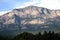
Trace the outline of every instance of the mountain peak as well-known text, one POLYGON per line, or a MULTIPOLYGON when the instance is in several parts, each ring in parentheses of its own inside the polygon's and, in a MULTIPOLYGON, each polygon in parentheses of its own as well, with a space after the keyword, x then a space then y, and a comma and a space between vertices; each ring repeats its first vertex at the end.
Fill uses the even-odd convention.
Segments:
POLYGON ((13 9, 13 11, 18 11, 26 9, 35 9, 33 8, 39 9, 37 8, 41 9, 39 8, 43 9, 47 9, 48 8, 40 7, 31 5, 23 8, 13 9))
POLYGON ((3 15, 0 17, 0 21, 3 22, 3 26, 2 27, 0 27, 0 31, 2 29, 2 31, 4 31, 5 32, 5 29, 6 31, 8 30, 10 33, 12 33, 14 31, 14 32, 17 32, 22 30, 24 30, 24 31, 26 30, 27 31, 27 30, 30 30, 31 31, 31 30, 36 30, 39 31, 39 30, 44 29, 45 30, 47 28, 47 29, 50 29, 53 28, 54 29, 55 26, 56 28, 60 28, 60 25, 59 24, 60 24, 60 11, 50 10, 46 8, 43 8, 43 7, 37 7, 37 6, 29 6, 24 8, 14 9, 11 12, 7 13, 5 15, 3 15), (10 32, 11 30, 12 32, 10 32), (59 17, 57 18, 57 17, 59 17), (54 21, 52 22, 52 21, 54 21), (2 21, 1 20, 2 20, 2 21), (45 28, 45 29, 44 28, 45 28))

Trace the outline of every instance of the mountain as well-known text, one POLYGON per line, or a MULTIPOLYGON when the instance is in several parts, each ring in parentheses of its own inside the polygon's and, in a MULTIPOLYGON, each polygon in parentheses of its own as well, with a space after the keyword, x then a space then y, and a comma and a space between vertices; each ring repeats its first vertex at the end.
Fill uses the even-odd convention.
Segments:
POLYGON ((37 6, 29 6, 24 8, 20 8, 20 9, 13 9, 11 12, 9 12, 1 16, 0 16, 0 34, 2 34, 3 35, 4 34, 4 35, 11 35, 11 34, 14 34, 14 35, 20 32, 22 32, 22 31, 42 31, 42 30, 60 30, 60 10, 51 10, 46 8, 43 8, 43 7, 37 7, 37 6), (2 33, 4 33, 2 34, 2 33))

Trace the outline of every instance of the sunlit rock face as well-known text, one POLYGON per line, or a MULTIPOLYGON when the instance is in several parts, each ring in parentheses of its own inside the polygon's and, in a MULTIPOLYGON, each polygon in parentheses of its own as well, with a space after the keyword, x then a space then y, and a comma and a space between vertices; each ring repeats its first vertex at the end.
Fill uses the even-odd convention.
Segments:
POLYGON ((45 22, 45 19, 49 18, 53 18, 59 16, 60 16, 60 11, 58 10, 50 10, 46 8, 39 7, 35 6, 29 6, 24 8, 18 9, 13 9, 12 11, 1 16, 4 24, 8 24, 15 23, 15 21, 20 20, 22 24, 23 21, 25 22, 23 24, 26 24, 28 22, 30 24, 41 24, 45 22), (16 16, 20 17, 19 19, 15 19, 18 17, 16 16), (17 15, 15 16, 13 15, 17 15), (41 20, 42 20, 42 21, 41 22, 41 20))
MULTIPOLYGON (((59 26, 59 25, 60 23, 59 24, 60 20, 60 10, 51 10, 46 8, 34 6, 28 6, 28 7, 17 9, 13 9, 12 11, 5 14, 0 17, 1 21, 5 26, 3 29, 5 30, 9 29, 7 30, 16 30, 27 29, 31 30, 30 29, 34 30, 32 29, 36 30, 34 29, 45 28, 50 28, 52 26, 54 25, 58 26, 59 26), (53 23, 56 22, 56 24, 53 23), (50 22, 51 22, 51 23, 50 24, 50 22), (58 25, 57 25, 57 24, 58 24, 58 25), (50 25, 51 25, 51 26, 50 26, 50 25)), ((58 27, 59 29, 60 27, 58 27)), ((53 28, 54 27, 52 27, 52 28, 53 28)))
POLYGON ((32 22, 32 24, 37 24, 37 23, 40 24, 40 22, 43 23, 43 21, 41 22, 42 19, 45 19, 50 17, 51 12, 50 12, 51 10, 45 8, 42 8, 43 7, 29 6, 21 9, 15 9, 8 13, 0 17, 2 17, 2 19, 4 22, 3 23, 5 23, 5 24, 11 24, 11 23, 15 23, 15 20, 19 20, 19 19, 16 19, 17 17, 16 16, 20 17, 21 20, 21 24, 24 19, 27 22, 26 20, 28 20, 30 24, 32 22), (14 15, 17 15, 14 17, 14 15), (33 21, 34 20, 34 21, 33 21), (34 22, 34 23, 33 23, 34 22))

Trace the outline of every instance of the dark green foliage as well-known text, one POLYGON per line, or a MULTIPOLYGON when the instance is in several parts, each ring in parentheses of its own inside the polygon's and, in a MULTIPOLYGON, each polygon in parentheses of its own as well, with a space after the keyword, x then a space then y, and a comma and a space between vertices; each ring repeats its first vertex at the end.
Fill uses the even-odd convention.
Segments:
POLYGON ((35 40, 40 40, 42 35, 41 36, 41 32, 39 32, 39 33, 35 35, 35 40))
POLYGON ((16 40, 34 40, 34 35, 30 33, 25 32, 23 33, 22 33, 14 38, 16 40))
POLYGON ((0 36, 0 40, 60 40, 60 34, 58 33, 53 32, 55 31, 48 31, 50 32, 44 31, 44 33, 39 32, 38 34, 34 34, 26 32, 21 33, 16 36, 13 38, 8 37, 4 37, 0 36))
POLYGON ((48 31, 50 32, 44 31, 44 33, 42 35, 40 31, 39 33, 34 35, 30 33, 26 32, 20 34, 15 37, 14 40, 60 40, 60 34, 56 33, 53 31, 48 31))

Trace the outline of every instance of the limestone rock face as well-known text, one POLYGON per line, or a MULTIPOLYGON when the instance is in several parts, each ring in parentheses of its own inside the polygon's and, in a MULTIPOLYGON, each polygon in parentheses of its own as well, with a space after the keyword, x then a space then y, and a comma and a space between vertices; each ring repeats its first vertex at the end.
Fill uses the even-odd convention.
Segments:
POLYGON ((17 9, 13 9, 12 11, 5 14, 1 16, 0 15, 0 20, 4 25, 6 27, 3 27, 4 30, 8 30, 6 29, 11 30, 17 30, 26 29, 30 30, 31 28, 31 30, 35 29, 33 30, 37 29, 35 30, 42 28, 54 28, 56 27, 52 27, 53 25, 58 26, 57 28, 60 28, 59 25, 60 23, 60 10, 51 10, 46 8, 34 6, 28 6, 28 7, 17 9), (55 23, 55 24, 54 25, 54 23, 55 23))
POLYGON ((58 16, 60 16, 60 10, 50 10, 46 8, 39 7, 35 6, 29 6, 24 8, 18 9, 13 9, 12 11, 1 16, 2 20, 4 24, 9 24, 14 23, 14 25, 16 21, 20 20, 22 22, 20 23, 27 24, 25 23, 34 24, 38 24, 36 23, 41 24, 45 22, 45 19, 50 18, 54 18, 58 16))

